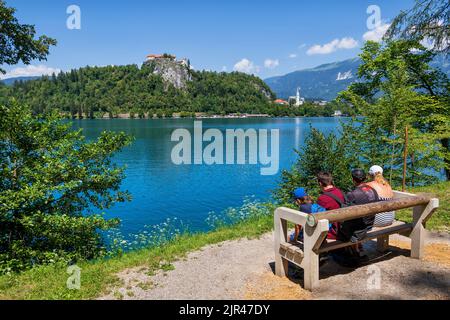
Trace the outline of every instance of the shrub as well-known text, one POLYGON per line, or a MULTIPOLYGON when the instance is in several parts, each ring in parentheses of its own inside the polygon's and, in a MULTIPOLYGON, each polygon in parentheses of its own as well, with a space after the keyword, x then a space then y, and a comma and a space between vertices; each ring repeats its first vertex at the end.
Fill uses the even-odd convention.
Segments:
POLYGON ((112 155, 131 142, 131 138, 122 133, 103 132, 97 141, 86 142, 80 131, 72 131, 70 123, 61 121, 60 117, 56 114, 34 117, 29 108, 19 105, 13 101, 7 106, 0 106, 0 272, 18 271, 39 264, 95 258, 104 254, 105 246, 98 231, 108 229, 118 225, 119 220, 107 220, 98 213, 118 202, 129 200, 130 194, 120 191, 120 184, 124 176, 123 169, 112 164, 111 159, 112 155))

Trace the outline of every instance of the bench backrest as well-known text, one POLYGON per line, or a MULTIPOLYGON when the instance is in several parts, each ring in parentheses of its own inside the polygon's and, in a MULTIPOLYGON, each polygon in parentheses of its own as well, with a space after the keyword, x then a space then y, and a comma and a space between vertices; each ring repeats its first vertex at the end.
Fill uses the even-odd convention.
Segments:
POLYGON ((396 191, 394 194, 395 195, 393 200, 384 201, 342 208, 312 215, 307 220, 307 224, 313 228, 319 221, 325 219, 331 223, 336 222, 342 222, 364 217, 373 216, 380 213, 415 207, 418 206, 427 205, 432 200, 430 196, 420 195, 415 195, 396 191))

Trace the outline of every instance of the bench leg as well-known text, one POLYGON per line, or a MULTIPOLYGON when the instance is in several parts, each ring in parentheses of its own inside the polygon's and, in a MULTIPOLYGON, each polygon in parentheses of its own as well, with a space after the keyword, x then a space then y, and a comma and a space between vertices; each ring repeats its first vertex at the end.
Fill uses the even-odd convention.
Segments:
POLYGON ((415 224, 412 231, 410 235, 411 241, 411 257, 417 259, 423 259, 424 241, 425 229, 422 223, 421 217, 423 212, 425 208, 424 206, 418 206, 413 209, 413 217, 415 224))
POLYGON ((424 246, 424 234, 425 228, 421 225, 420 225, 415 228, 411 234, 411 257, 417 259, 421 259, 423 258, 424 246))
POLYGON ((377 251, 381 253, 383 253, 387 251, 389 247, 389 235, 385 235, 377 238, 377 251))
POLYGON ((284 277, 288 276, 288 267, 289 261, 279 255, 276 256, 275 263, 275 274, 280 277, 284 277))
POLYGON ((288 236, 287 221, 280 218, 276 211, 275 213, 274 218, 274 231, 275 243, 274 247, 275 259, 275 273, 277 276, 284 277, 288 275, 288 260, 284 259, 279 253, 280 248, 280 244, 288 241, 288 236))
POLYGON ((304 229, 304 263, 303 267, 304 271, 304 288, 311 291, 319 286, 319 255, 318 250, 327 236, 329 225, 327 220, 320 220, 315 228, 312 228, 308 226, 304 229))
POLYGON ((411 258, 422 259, 424 255, 425 228, 426 221, 431 217, 434 212, 439 206, 439 200, 433 197, 427 205, 414 207, 413 212, 413 229, 410 235, 411 241, 411 258))
POLYGON ((304 273, 304 288, 307 290, 311 291, 318 286, 319 282, 319 255, 311 251, 308 255, 309 256, 305 256, 304 273))

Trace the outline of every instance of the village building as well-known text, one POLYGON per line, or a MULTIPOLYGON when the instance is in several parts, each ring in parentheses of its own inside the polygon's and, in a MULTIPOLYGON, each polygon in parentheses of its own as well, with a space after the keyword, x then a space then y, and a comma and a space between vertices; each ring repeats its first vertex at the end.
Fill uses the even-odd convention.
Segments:
POLYGON ((296 89, 298 90, 297 91, 296 96, 293 96, 289 97, 289 104, 291 104, 291 102, 294 106, 298 107, 302 106, 305 102, 305 98, 301 97, 300 92, 301 88, 300 87, 296 89))
POLYGON ((289 105, 289 102, 282 99, 277 99, 273 102, 276 104, 281 105, 289 105))

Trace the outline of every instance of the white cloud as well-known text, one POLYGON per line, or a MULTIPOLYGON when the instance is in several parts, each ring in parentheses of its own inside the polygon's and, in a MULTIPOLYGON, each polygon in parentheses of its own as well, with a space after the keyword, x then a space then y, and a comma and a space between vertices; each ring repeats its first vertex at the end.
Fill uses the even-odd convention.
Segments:
POLYGON ((390 24, 379 24, 376 28, 365 33, 364 32, 363 39, 366 41, 372 41, 381 42, 383 37, 389 28, 390 26, 390 24))
POLYGON ((259 67, 254 65, 255 64, 251 61, 245 58, 243 58, 243 59, 236 63, 233 70, 236 71, 251 74, 258 73, 259 71, 259 67))
POLYGON ((352 49, 358 46, 358 42, 354 39, 350 37, 346 37, 341 39, 338 45, 338 49, 352 49))
POLYGON ((0 79, 3 79, 19 77, 28 77, 35 76, 50 75, 54 73, 57 74, 61 72, 61 70, 59 69, 48 67, 44 65, 37 65, 39 66, 31 65, 27 65, 29 66, 16 68, 11 70, 5 74, 0 74, 0 79))
POLYGON ((293 53, 291 54, 289 54, 289 58, 291 58, 292 59, 297 57, 297 54, 293 53))
POLYGON ((338 50, 339 49, 352 49, 358 46, 358 42, 354 39, 350 37, 345 37, 341 39, 335 39, 332 41, 323 45, 315 45, 311 47, 307 50, 307 54, 309 55, 324 54, 329 54, 334 52, 338 50))
POLYGON ((279 60, 277 59, 266 59, 264 62, 264 67, 268 69, 273 69, 279 66, 279 60))
POLYGON ((225 66, 223 66, 221 70, 222 72, 226 72, 227 71, 227 67, 225 66))

